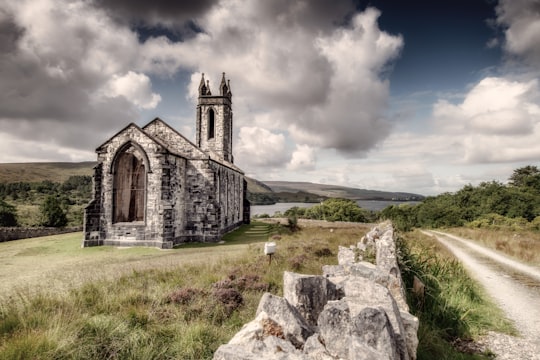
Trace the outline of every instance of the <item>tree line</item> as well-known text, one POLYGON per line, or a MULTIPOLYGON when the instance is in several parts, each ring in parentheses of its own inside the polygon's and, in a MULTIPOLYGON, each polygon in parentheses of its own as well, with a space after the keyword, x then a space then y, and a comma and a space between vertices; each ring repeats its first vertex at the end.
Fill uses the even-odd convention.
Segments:
POLYGON ((58 183, 47 180, 40 182, 26 182, 0 183, 0 226, 18 226, 20 222, 18 208, 25 205, 38 205, 38 215, 35 226, 58 227, 66 226, 70 220, 68 216, 72 208, 76 207, 75 214, 71 220, 77 225, 82 224, 82 206, 88 202, 91 196, 92 186, 92 176, 70 176, 67 180, 62 183, 58 183))
POLYGON ((385 208, 381 213, 382 218, 392 220, 397 227, 406 231, 416 227, 423 228, 453 227, 467 225, 475 227, 500 226, 508 226, 518 228, 526 227, 535 230, 540 230, 540 170, 535 166, 528 165, 524 167, 516 169, 505 184, 497 181, 483 182, 476 186, 468 184, 455 193, 446 193, 426 198, 423 202, 416 205, 395 205, 385 208))

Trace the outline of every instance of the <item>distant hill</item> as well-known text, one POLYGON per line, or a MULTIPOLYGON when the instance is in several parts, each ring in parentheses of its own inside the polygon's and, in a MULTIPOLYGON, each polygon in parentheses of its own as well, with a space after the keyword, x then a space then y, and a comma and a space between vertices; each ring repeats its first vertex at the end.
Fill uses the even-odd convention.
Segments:
MULTIPOLYGON (((266 181, 260 181, 246 176, 248 187, 248 199, 254 204, 272 204, 278 202, 320 202, 327 198, 340 197, 355 200, 423 200, 423 195, 401 192, 389 192, 352 188, 334 185, 317 184, 308 182, 266 181)), ((96 162, 44 162, 42 163, 8 163, 0 164, 0 183, 29 182, 39 182, 47 180, 60 183, 75 175, 91 176, 96 162)))
POLYGON ((70 177, 77 175, 81 176, 93 174, 93 168, 97 162, 40 162, 38 163, 0 163, 0 183, 31 182, 39 182, 47 180, 54 182, 62 183, 70 177))
POLYGON ((402 192, 391 192, 372 190, 353 188, 343 186, 319 184, 307 182, 268 181, 264 181, 264 183, 277 193, 286 191, 287 192, 305 192, 328 198, 336 198, 336 197, 354 200, 395 200, 416 201, 424 199, 424 196, 418 194, 402 192))

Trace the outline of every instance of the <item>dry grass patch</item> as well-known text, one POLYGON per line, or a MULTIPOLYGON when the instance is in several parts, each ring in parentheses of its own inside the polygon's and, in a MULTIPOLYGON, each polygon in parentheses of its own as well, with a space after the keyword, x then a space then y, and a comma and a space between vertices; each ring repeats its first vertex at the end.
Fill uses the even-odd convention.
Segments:
POLYGON ((501 252, 511 257, 528 263, 533 265, 540 266, 540 232, 524 231, 517 232, 515 231, 499 229, 495 230, 489 229, 474 229, 461 227, 463 228, 451 228, 444 231, 478 242, 487 247, 501 252))

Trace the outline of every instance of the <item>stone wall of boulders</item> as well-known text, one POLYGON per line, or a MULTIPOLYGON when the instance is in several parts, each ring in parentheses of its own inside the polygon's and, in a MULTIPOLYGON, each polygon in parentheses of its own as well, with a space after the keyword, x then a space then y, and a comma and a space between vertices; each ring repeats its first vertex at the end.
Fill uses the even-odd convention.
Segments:
POLYGON ((389 223, 381 223, 366 234, 356 246, 349 248, 339 247, 338 265, 324 266, 322 276, 296 274, 291 272, 284 272, 284 296, 280 297, 267 293, 261 299, 254 320, 245 325, 227 344, 220 346, 214 355, 214 360, 260 360, 264 359, 331 360, 339 359, 364 360, 415 360, 418 343, 417 332, 419 323, 417 318, 410 314, 406 301, 404 287, 397 261, 393 226, 389 223), (362 260, 375 254, 375 264, 362 260))
POLYGON ((82 227, 56 228, 52 227, 34 228, 10 227, 0 227, 0 242, 3 242, 21 239, 32 238, 37 237, 54 235, 82 231, 82 227))

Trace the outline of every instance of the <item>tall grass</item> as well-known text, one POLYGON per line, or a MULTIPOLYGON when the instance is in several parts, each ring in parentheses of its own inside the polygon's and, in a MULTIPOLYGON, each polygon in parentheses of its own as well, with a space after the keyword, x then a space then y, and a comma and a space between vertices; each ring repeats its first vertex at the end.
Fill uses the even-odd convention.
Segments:
MULTIPOLYGON (((88 281, 63 292, 45 291, 20 291, 0 301, 0 359, 210 359, 219 345, 228 341, 244 323, 252 320, 260 298, 265 291, 282 295, 282 275, 284 270, 299 271, 306 273, 321 273, 321 265, 336 262, 338 244, 346 246, 356 243, 367 229, 352 224, 350 228, 329 229, 309 228, 290 235, 276 227, 270 227, 279 248, 270 265, 262 252, 264 238, 257 241, 246 236, 246 227, 227 237, 231 244, 247 243, 243 255, 230 258, 214 257, 217 261, 193 263, 165 269, 134 270, 117 278, 88 281)), ((224 252, 229 245, 215 245, 200 250, 224 252)), ((185 247, 172 251, 179 252, 196 250, 185 247)))
POLYGON ((400 242, 400 251, 402 275, 408 289, 412 289, 414 276, 418 277, 425 285, 425 294, 419 294, 408 290, 408 300, 412 312, 420 319, 418 359, 485 359, 488 354, 468 354, 459 353, 451 345, 456 342, 470 341, 489 330, 510 333, 515 332, 510 322, 505 319, 501 311, 491 302, 478 284, 470 278, 462 265, 443 247, 432 238, 416 231, 404 234, 400 242))
POLYGON ((492 229, 480 228, 474 229, 462 227, 447 229, 446 231, 465 238, 474 240, 490 248, 501 252, 516 259, 535 265, 540 266, 540 233, 536 231, 513 231, 510 229, 492 229))
MULTIPOLYGON (((71 243, 54 242, 52 251, 44 251, 39 261, 55 258, 61 251, 80 259, 78 251, 87 251, 96 258, 110 256, 119 268, 130 265, 139 252, 147 261, 143 267, 129 271, 115 277, 90 280, 81 276, 82 282, 60 292, 53 288, 20 290, 0 299, 0 359, 210 359, 219 345, 226 342, 247 322, 253 319, 260 298, 266 290, 282 296, 282 277, 285 270, 320 275, 322 265, 337 263, 337 245, 348 246, 357 243, 367 230, 367 226, 353 224, 349 227, 305 227, 291 234, 284 228, 271 224, 267 236, 277 243, 277 251, 270 265, 263 252, 264 237, 249 237, 249 231, 256 223, 229 235, 225 245, 192 245, 166 252, 137 249, 129 255, 123 255, 111 248, 77 250, 71 243), (172 256, 181 257, 185 252, 198 259, 166 267, 159 264, 172 256), (215 253, 227 254, 242 245, 244 250, 235 250, 233 256, 215 256, 215 253)), ((413 311, 420 319, 418 359, 487 359, 485 355, 465 355, 454 350, 451 343, 457 338, 468 339, 489 329, 510 331, 510 326, 485 298, 457 262, 442 254, 442 250, 419 233, 406 233, 401 245, 403 277, 410 288, 412 276, 417 274, 427 285, 426 299, 409 298, 413 311)))

